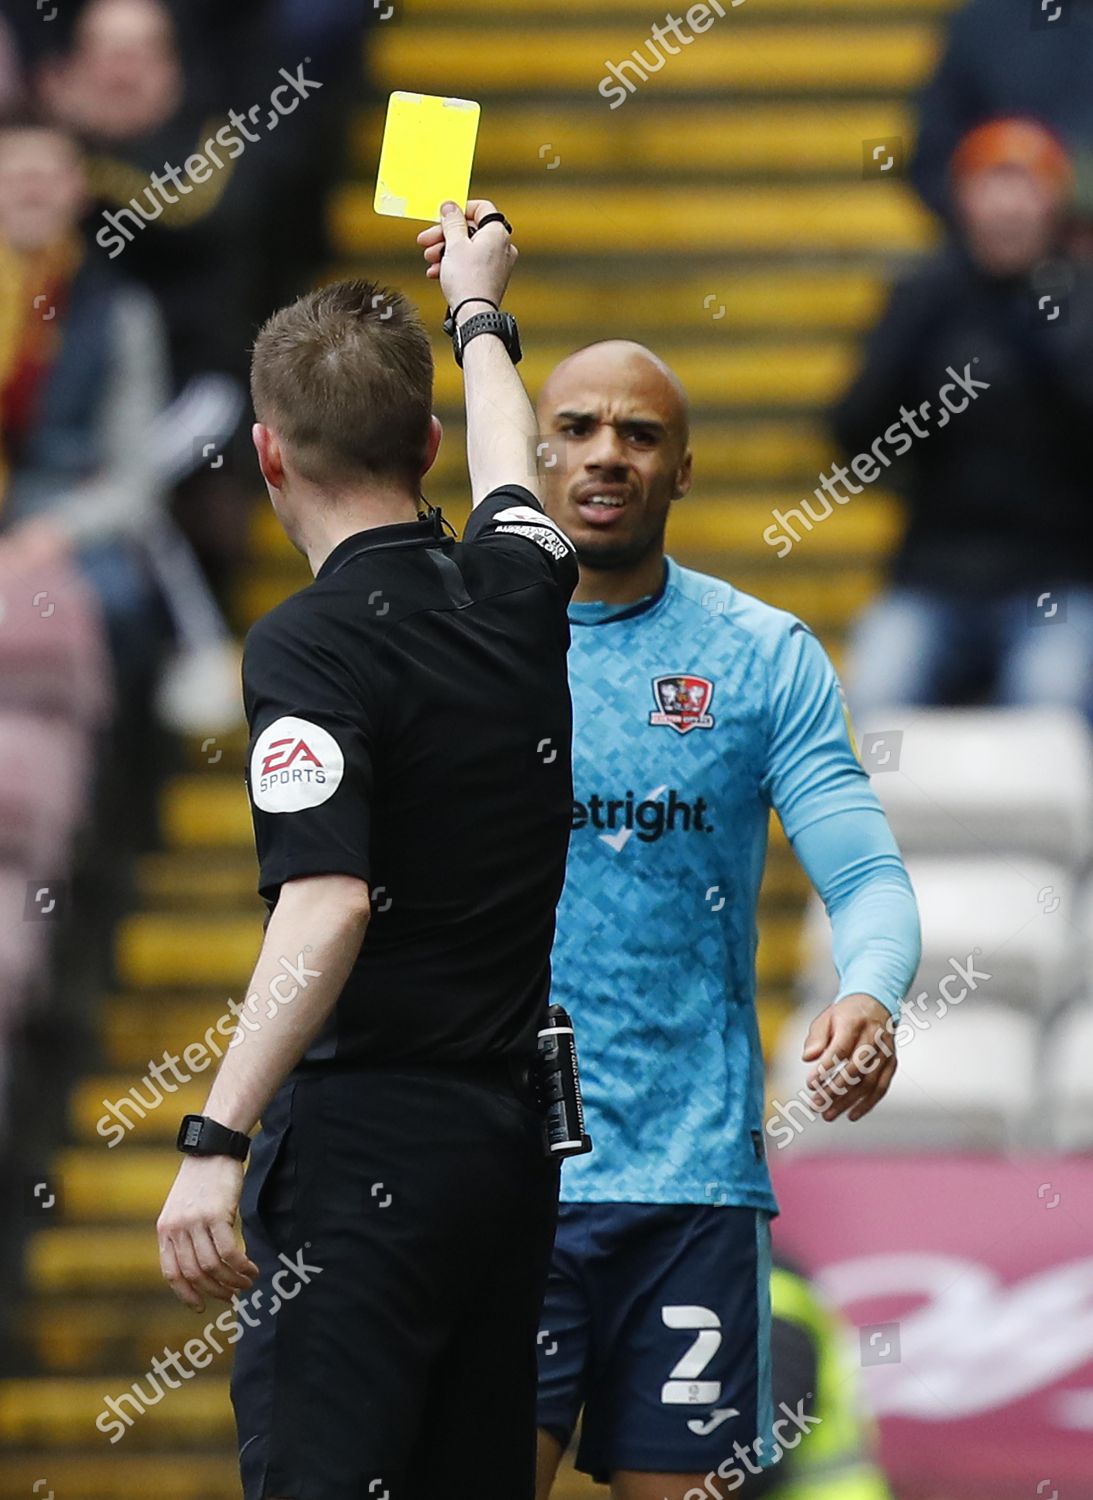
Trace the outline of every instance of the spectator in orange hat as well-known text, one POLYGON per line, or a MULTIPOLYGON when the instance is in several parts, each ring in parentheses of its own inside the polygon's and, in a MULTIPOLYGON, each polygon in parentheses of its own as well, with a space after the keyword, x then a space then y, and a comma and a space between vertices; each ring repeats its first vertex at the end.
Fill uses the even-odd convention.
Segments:
POLYGON ((950 184, 958 237, 896 285, 884 314, 867 340, 861 370, 833 412, 834 434, 848 454, 871 453, 886 484, 904 500, 908 527, 893 559, 889 588, 860 618, 853 637, 847 684, 859 715, 890 704, 999 703, 1093 706, 1093 509, 1089 498, 1093 460, 1093 269, 1070 260, 1059 247, 1072 178, 1068 155, 1055 136, 1036 120, 1008 119, 984 123, 966 136, 952 157, 950 184))
POLYGON ((920 96, 918 137, 909 175, 925 202, 951 222, 955 216, 950 165, 958 144, 981 123, 1006 117, 1039 120, 1056 132, 1069 151, 1093 148, 1093 0, 1008 0, 967 0, 953 13, 939 64, 920 96))

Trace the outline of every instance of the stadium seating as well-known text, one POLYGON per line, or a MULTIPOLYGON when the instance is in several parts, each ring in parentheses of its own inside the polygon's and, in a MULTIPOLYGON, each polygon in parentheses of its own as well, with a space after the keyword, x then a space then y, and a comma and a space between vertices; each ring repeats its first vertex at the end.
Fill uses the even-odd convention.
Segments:
MULTIPOLYGON (((945 978, 973 959, 978 970, 987 970, 990 979, 977 980, 977 990, 998 1003, 1047 1012, 1073 996, 1082 978, 1083 954, 1075 919, 1076 894, 1073 879, 1064 867, 1030 859, 911 859, 907 863, 919 905, 923 934, 922 959, 910 993, 936 995, 945 978)), ((813 999, 834 993, 835 974, 830 955, 830 928, 817 898, 812 899, 806 919, 806 990, 813 999)), ((951 980, 946 987, 951 993, 961 986, 951 980)))
POLYGON ((1086 996, 1085 1002, 1059 1017, 1048 1038, 1045 1084, 1053 1143, 1061 1150, 1093 1152, 1093 996, 1086 996))
MULTIPOLYGON (((874 1122, 808 1133, 808 1149, 902 1145, 919 1148, 1058 1144, 1073 1150, 1093 1146, 1093 1093, 1087 1061, 1093 1028, 1090 1010, 1071 1006, 1086 988, 1093 949, 1093 886, 1086 880, 1093 843, 1093 768, 1087 724, 1068 713, 1021 710, 927 711, 894 708, 859 726, 865 761, 874 765, 873 781, 905 851, 922 918, 924 955, 906 1001, 909 1018, 929 1021, 928 1029, 904 1029, 897 1082, 874 1122), (1041 1087, 1033 1087, 1045 1058, 1049 1069, 1041 1087)), ((803 1007, 788 1032, 771 1087, 775 1100, 789 1097, 803 1071, 792 1055, 811 1016, 836 992, 828 919, 814 896, 804 921, 803 1007)))
POLYGON ((909 854, 980 856, 1032 855, 1080 873, 1093 855, 1093 750, 1088 723, 1081 715, 1063 710, 1013 709, 932 710, 897 708, 877 712, 857 723, 859 738, 891 745, 892 766, 879 766, 866 745, 866 763, 874 771, 873 782, 902 848, 909 854))

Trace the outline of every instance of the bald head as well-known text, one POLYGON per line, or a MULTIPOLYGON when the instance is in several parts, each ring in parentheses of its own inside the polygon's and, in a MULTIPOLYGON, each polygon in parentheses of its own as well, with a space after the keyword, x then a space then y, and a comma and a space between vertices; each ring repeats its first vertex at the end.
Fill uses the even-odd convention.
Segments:
POLYGON ((576 390, 593 388, 601 392, 625 391, 633 398, 647 400, 672 427, 686 445, 689 421, 687 396, 679 379, 665 362, 651 350, 636 341, 618 339, 602 341, 583 347, 561 361, 549 375, 540 394, 538 406, 541 427, 550 410, 576 390))
POLYGON ((587 346, 564 359, 548 376, 537 403, 540 438, 545 444, 543 467, 544 502, 549 513, 574 541, 582 567, 582 587, 626 590, 630 579, 637 586, 661 574, 665 527, 671 502, 688 492, 691 475, 687 399, 679 380, 663 360, 641 344, 626 340, 610 340, 587 346))

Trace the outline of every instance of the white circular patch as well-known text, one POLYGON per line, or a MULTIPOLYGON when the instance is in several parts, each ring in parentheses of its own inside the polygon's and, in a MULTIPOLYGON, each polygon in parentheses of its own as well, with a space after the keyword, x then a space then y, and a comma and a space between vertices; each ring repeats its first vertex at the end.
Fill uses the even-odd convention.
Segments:
POLYGON ((302 718, 287 716, 278 719, 263 731, 253 749, 250 762, 250 784, 252 801, 259 809, 271 813, 292 812, 321 805, 333 795, 344 775, 344 758, 338 743, 327 730, 302 718))

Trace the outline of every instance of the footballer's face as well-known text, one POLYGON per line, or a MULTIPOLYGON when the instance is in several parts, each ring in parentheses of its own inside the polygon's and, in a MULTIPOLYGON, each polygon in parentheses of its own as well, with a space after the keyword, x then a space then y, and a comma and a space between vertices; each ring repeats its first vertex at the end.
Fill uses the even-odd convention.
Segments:
POLYGON ((688 491, 691 479, 691 457, 688 446, 686 401, 677 381, 660 361, 640 345, 620 341, 593 345, 562 362, 548 378, 538 406, 545 509, 573 541, 582 567, 612 571, 634 567, 654 552, 663 552, 665 527, 671 502, 688 491))

